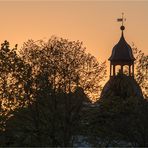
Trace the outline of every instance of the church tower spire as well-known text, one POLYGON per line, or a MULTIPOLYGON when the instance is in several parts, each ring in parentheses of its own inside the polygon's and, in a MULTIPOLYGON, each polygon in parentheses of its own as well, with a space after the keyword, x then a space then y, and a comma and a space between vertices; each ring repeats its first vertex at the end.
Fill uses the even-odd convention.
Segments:
POLYGON ((124 72, 124 66, 127 65, 128 65, 128 76, 134 76, 134 61, 135 59, 132 52, 132 48, 130 46, 126 41, 124 37, 124 33, 123 33, 125 29, 125 27, 123 26, 125 19, 123 16, 123 12, 122 14, 122 18, 117 19, 117 21, 122 22, 122 24, 120 28, 121 30, 121 36, 119 41, 113 48, 112 53, 109 59, 110 63, 110 77, 115 76, 116 76, 116 66, 119 65, 120 65, 120 69, 119 72, 123 74, 124 72), (132 66, 132 70, 131 68, 132 66))
POLYGON ((130 46, 126 41, 124 37, 124 29, 125 31, 124 23, 125 19, 122 13, 122 18, 116 20, 122 22, 120 29, 121 29, 121 36, 117 44, 113 47, 112 52, 112 53, 109 59, 110 63, 110 77, 109 81, 105 84, 101 93, 100 101, 101 100, 108 99, 112 99, 113 97, 111 96, 117 96, 121 98, 128 98, 131 96, 135 96, 139 97, 143 99, 143 95, 141 89, 138 84, 134 78, 134 63, 135 59, 132 52, 132 48, 130 46), (119 66, 120 70, 119 69, 119 73, 117 73, 117 67, 115 66, 119 66), (126 72, 125 71, 125 66, 128 68, 126 72))

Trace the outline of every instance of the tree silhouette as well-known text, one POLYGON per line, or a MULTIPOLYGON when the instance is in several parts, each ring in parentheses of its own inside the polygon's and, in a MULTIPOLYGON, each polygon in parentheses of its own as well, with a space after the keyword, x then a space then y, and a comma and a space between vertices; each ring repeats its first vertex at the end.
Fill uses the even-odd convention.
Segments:
POLYGON ((14 110, 16 107, 20 107, 22 102, 22 97, 24 94, 23 87, 23 83, 24 83, 28 67, 28 66, 24 64, 23 60, 16 54, 17 46, 15 48, 11 49, 9 47, 9 42, 7 41, 3 41, 5 42, 1 44, 0 55, 0 89, 1 87, 0 96, 0 114, 2 118, 6 120, 5 121, 3 120, 0 121, 1 126, 1 130, 4 128, 5 124, 5 122, 10 115, 10 112, 14 110))
POLYGON ((136 80, 142 89, 144 97, 147 99, 148 97, 148 55, 146 55, 133 44, 133 49, 136 60, 135 63, 136 61, 136 72, 135 76, 136 80))
POLYGON ((17 61, 14 67, 17 67, 13 72, 17 75, 18 83, 13 86, 20 88, 16 89, 16 97, 15 98, 16 102, 19 102, 19 107, 15 107, 15 110, 10 112, 13 116, 9 118, 6 124, 4 135, 6 137, 5 142, 5 146, 72 146, 74 136, 80 131, 79 124, 81 120, 81 112, 83 108, 85 102, 91 102, 88 98, 90 96, 96 98, 96 97, 91 95, 94 94, 98 97, 101 89, 101 83, 106 73, 106 67, 105 62, 101 64, 94 57, 89 54, 85 54, 85 48, 82 47, 82 43, 78 41, 69 41, 65 39, 53 37, 47 42, 42 42, 44 41, 36 42, 30 40, 24 44, 18 55, 14 56, 14 60, 19 61, 17 66, 17 61))
POLYGON ((130 79, 125 75, 117 75, 114 81, 112 78, 112 82, 109 90, 105 94, 103 99, 98 102, 95 103, 97 103, 95 108, 91 108, 91 112, 90 114, 88 110, 88 115, 87 120, 89 124, 87 126, 89 130, 87 132, 89 139, 89 140, 93 145, 94 146, 101 146, 105 147, 110 146, 122 146, 129 147, 127 146, 139 147, 143 146, 144 147, 148 145, 147 141, 148 141, 147 127, 148 119, 147 115, 148 109, 148 103, 142 98, 134 93, 131 82, 135 79, 130 79))
POLYGON ((42 42, 44 41, 37 42, 37 43, 32 40, 27 41, 29 42, 24 43, 24 45, 20 52, 23 59, 32 66, 32 75, 36 76, 39 72, 43 71, 47 72, 49 76, 49 80, 53 85, 53 86, 56 90, 60 88, 61 89, 65 92, 69 92, 74 91, 77 85, 83 88, 85 92, 89 97, 90 95, 92 99, 96 99, 99 95, 99 93, 101 89, 101 83, 105 78, 106 70, 106 66, 105 62, 103 63, 99 63, 96 59, 96 58, 90 55, 85 53, 85 49, 86 48, 82 47, 82 42, 78 41, 69 41, 66 39, 59 38, 55 37, 51 37, 48 42, 42 42), (92 93, 93 95, 95 97, 92 97, 92 93))

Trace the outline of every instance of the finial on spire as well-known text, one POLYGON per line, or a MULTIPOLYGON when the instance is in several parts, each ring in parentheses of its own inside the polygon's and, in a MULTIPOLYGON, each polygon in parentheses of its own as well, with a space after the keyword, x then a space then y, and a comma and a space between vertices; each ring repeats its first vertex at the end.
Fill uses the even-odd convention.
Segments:
POLYGON ((125 31, 124 23, 126 20, 126 18, 124 18, 124 13, 122 13, 122 17, 117 19, 118 22, 122 22, 122 24, 120 28, 122 31, 122 33, 124 29, 125 31))

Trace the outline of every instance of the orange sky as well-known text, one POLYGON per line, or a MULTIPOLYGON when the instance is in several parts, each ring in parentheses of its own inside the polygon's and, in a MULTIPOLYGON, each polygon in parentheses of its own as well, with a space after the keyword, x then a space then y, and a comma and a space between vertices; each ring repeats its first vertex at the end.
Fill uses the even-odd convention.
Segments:
POLYGON ((71 40, 79 40, 83 42, 89 52, 102 61, 107 60, 111 53, 112 47, 116 44, 120 37, 120 23, 116 22, 116 19, 121 16, 121 13, 124 12, 127 20, 125 23, 126 30, 125 31, 125 38, 130 45, 133 41, 138 48, 142 50, 148 55, 148 1, 111 1, 87 1, 82 0, 80 1, 41 1, 29 0, 25 1, 21 0, 17 1, 10 0, 8 1, 0 1, 0 41, 1 42, 6 39, 10 42, 12 47, 17 43, 21 46, 24 41, 31 38, 35 40, 41 39, 45 38, 46 41, 51 35, 55 35, 59 37, 67 38, 71 40))

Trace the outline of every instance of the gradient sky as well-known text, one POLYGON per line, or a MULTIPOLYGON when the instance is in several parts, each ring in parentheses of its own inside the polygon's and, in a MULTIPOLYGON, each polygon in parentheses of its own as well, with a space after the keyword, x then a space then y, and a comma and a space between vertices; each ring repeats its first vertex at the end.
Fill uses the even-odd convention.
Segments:
POLYGON ((148 55, 148 1, 92 1, 94 0, 87 1, 83 0, 79 1, 42 1, 29 0, 25 1, 21 0, 17 1, 9 0, 10 1, 5 1, 0 1, 0 42, 6 39, 10 42, 12 48, 17 42, 20 48, 23 42, 29 39, 35 39, 33 40, 43 39, 47 40, 50 36, 55 35, 59 37, 67 38, 71 40, 79 40, 83 42, 86 47, 88 52, 89 52, 102 61, 107 60, 111 53, 113 46, 118 42, 121 33, 120 29, 120 23, 115 20, 119 17, 121 17, 121 13, 124 12, 126 19, 125 26, 126 28, 125 33, 125 37, 130 46, 133 41, 137 47, 142 50, 148 55))

